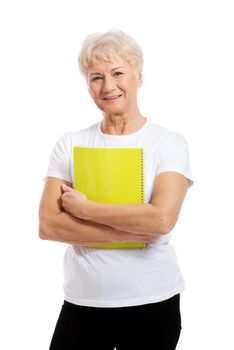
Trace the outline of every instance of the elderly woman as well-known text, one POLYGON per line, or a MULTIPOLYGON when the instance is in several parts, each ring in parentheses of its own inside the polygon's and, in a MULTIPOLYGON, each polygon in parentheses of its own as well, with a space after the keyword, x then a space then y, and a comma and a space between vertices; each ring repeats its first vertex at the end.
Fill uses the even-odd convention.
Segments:
POLYGON ((66 133, 57 141, 51 154, 39 211, 40 222, 39 233, 41 239, 69 243, 64 260, 64 272, 65 276, 64 289, 65 295, 62 308, 50 346, 50 350, 89 349, 142 349, 172 350, 176 348, 181 329, 180 294, 184 287, 184 281, 177 263, 175 252, 170 243, 171 231, 175 225, 187 190, 193 181, 190 169, 187 142, 182 135, 160 126, 141 114, 137 104, 137 93, 142 84, 142 73, 143 59, 142 50, 133 38, 119 30, 111 30, 105 33, 89 35, 84 41, 79 56, 80 69, 87 82, 89 94, 103 114, 102 120, 87 128, 74 132, 66 133), (144 160, 144 199, 142 203, 110 203, 91 200, 86 194, 74 189, 73 148, 79 146, 93 148, 143 148, 144 160), (136 244, 135 248, 126 246, 108 249, 108 245, 118 242, 136 244), (137 243, 144 243, 143 248, 138 248, 137 243))

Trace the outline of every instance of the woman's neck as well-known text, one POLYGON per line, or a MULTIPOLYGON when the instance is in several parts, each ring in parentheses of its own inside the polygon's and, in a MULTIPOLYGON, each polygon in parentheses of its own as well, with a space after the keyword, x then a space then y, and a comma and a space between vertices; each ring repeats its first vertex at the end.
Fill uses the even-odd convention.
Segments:
POLYGON ((143 117, 140 113, 138 114, 133 116, 125 115, 110 115, 104 114, 103 120, 101 124, 101 130, 103 133, 115 135, 120 135, 129 134, 135 132, 143 126, 146 122, 146 117, 143 117))

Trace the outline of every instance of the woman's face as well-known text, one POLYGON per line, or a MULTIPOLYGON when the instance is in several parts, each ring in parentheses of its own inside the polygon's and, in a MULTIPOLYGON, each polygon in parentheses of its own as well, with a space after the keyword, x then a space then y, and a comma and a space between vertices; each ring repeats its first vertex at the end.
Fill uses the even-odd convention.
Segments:
POLYGON ((142 77, 140 72, 137 77, 131 65, 120 57, 116 57, 109 61, 100 60, 98 63, 93 63, 88 66, 87 72, 88 90, 95 103, 103 112, 110 114, 120 114, 129 111, 137 105, 137 89, 142 85, 142 77))

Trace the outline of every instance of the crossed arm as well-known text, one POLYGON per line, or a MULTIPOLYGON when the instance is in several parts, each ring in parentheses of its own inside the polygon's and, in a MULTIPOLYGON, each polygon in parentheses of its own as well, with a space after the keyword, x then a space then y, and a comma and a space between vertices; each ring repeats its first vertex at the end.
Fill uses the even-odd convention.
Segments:
POLYGON ((47 179, 41 200, 39 212, 39 235, 43 239, 55 240, 72 244, 87 245, 120 242, 143 242, 147 243, 157 235, 168 233, 174 226, 178 218, 181 207, 189 185, 189 181, 181 174, 174 172, 166 172, 158 175, 154 184, 150 203, 140 204, 108 204, 89 201, 83 193, 78 192, 71 188, 71 184, 63 180, 50 177, 47 179))

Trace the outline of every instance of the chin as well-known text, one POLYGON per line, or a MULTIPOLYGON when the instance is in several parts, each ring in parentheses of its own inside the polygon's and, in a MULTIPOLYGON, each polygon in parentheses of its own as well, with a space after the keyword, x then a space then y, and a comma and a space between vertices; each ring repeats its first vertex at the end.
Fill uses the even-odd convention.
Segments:
POLYGON ((111 113, 118 114, 116 113, 121 114, 124 112, 124 109, 117 106, 113 106, 110 108, 103 108, 103 106, 99 106, 99 107, 104 113, 113 114, 111 113))
POLYGON ((105 113, 112 114, 112 113, 116 113, 120 114, 124 112, 126 108, 125 108, 126 106, 121 103, 117 102, 119 103, 114 104, 114 103, 108 105, 106 104, 100 103, 96 103, 97 107, 105 113))

